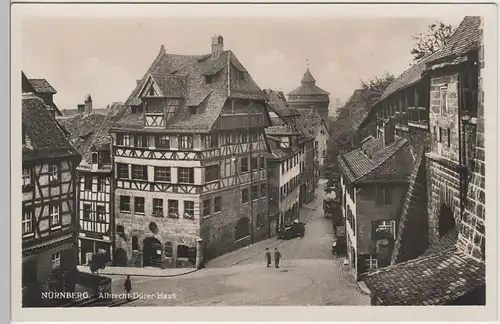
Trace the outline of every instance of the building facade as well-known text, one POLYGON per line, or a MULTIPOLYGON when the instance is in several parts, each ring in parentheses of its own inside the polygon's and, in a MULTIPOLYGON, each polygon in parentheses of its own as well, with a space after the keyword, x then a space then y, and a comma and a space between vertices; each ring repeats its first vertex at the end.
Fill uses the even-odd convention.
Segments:
POLYGON ((123 104, 113 104, 106 115, 93 113, 92 99, 89 94, 76 115, 70 116, 57 117, 57 121, 70 133, 70 140, 83 157, 77 168, 77 215, 79 227, 78 240, 78 263, 86 266, 97 251, 105 252, 110 260, 113 256, 114 228, 114 179, 111 158, 111 138, 108 132, 115 116, 123 110, 123 104))
POLYGON ((347 242, 347 257, 356 276, 368 270, 374 270, 389 265, 391 261, 392 251, 396 238, 396 230, 408 185, 408 179, 414 162, 409 143, 406 139, 394 135, 395 130, 392 121, 387 121, 385 127, 383 135, 376 139, 371 137, 363 142, 361 148, 339 156, 339 164, 341 175, 341 182, 342 212, 345 223, 347 242))
POLYGON ((46 305, 48 301, 41 300, 41 291, 74 291, 77 274, 76 261, 76 244, 77 232, 76 209, 76 188, 75 184, 76 168, 82 158, 67 139, 65 133, 41 98, 23 87, 22 106, 22 144, 23 158, 22 190, 23 194, 22 211, 22 273, 23 307, 46 305))
POLYGON ((166 267, 200 267, 204 261, 267 237, 269 233, 267 203, 267 151, 264 130, 269 121, 265 106, 266 97, 233 53, 223 48, 223 37, 213 37, 211 53, 203 55, 183 55, 167 54, 163 45, 157 57, 126 102, 127 113, 117 120, 110 132, 113 139, 112 154, 116 181, 115 200, 116 233, 115 238, 115 258, 128 265, 166 267))
MULTIPOLYGON (((394 87, 392 95, 400 98, 399 110, 405 112, 399 132, 409 138, 416 158, 399 224, 391 262, 393 266, 365 274, 363 279, 372 293, 372 305, 485 305, 485 274, 484 251, 485 244, 484 205, 484 115, 481 82, 481 68, 485 65, 482 58, 481 17, 465 17, 444 47, 404 73, 393 83, 411 85, 410 87, 394 87), (422 89, 424 100, 421 104, 409 106, 408 95, 412 93, 411 88, 422 89), (405 276, 413 278, 411 286, 398 279, 405 276), (427 135, 416 137, 413 131, 416 127, 427 135)), ((381 105, 377 107, 377 113, 388 114, 380 111, 381 105)), ((389 109, 391 115, 398 118, 397 114, 389 109)))

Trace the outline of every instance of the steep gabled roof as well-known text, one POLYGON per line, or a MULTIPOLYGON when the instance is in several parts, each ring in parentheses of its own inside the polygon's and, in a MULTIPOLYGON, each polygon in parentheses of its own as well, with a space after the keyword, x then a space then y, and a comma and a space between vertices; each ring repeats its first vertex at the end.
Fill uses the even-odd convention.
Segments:
POLYGON ((62 127, 51 115, 42 99, 33 94, 27 94, 22 95, 22 121, 26 136, 30 141, 30 145, 23 148, 23 161, 34 160, 42 158, 54 158, 68 156, 72 155, 77 156, 79 155, 77 151, 69 141, 62 127))
MULTIPOLYGON (((186 106, 197 106, 196 114, 192 114, 185 110, 180 111, 169 121, 168 130, 179 132, 206 131, 210 129, 222 110, 225 101, 229 98, 238 98, 254 100, 266 100, 265 95, 233 53, 229 50, 223 51, 216 58, 209 54, 199 55, 185 55, 167 54, 162 47, 158 55, 128 98, 125 104, 129 105, 138 99, 140 91, 151 75, 155 83, 164 91, 164 96, 183 98, 186 106), (212 83, 206 83, 204 78, 208 75, 212 75, 212 83)), ((144 119, 144 113, 134 114, 130 112, 117 121, 113 129, 139 129, 143 127, 144 119)))
POLYGON ((29 79, 30 83, 32 84, 34 88, 37 93, 49 93, 53 94, 58 93, 46 79, 29 79))
POLYGON ((109 133, 109 130, 117 119, 121 118, 125 114, 128 109, 128 107, 121 103, 113 103, 109 109, 106 115, 96 113, 92 113, 88 115, 80 114, 74 116, 58 118, 58 120, 70 134, 70 140, 82 156, 82 164, 91 164, 91 158, 92 148, 103 145, 109 145, 111 142, 111 137, 109 133))
POLYGON ((298 111, 289 107, 285 96, 282 91, 277 91, 269 89, 264 89, 263 91, 269 98, 267 102, 270 107, 278 116, 283 117, 299 116, 300 114, 298 111))
POLYGON ((413 159, 408 141, 406 139, 397 137, 394 142, 384 147, 383 136, 375 140, 365 142, 362 147, 341 155, 338 158, 340 166, 351 182, 356 183, 381 182, 406 182, 411 173, 413 164, 413 159))

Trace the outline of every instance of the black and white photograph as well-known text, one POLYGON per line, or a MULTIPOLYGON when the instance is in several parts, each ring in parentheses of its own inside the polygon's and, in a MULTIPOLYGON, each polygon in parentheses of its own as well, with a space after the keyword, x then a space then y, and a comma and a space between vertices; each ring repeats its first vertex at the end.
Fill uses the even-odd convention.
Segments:
POLYGON ((295 6, 283 4, 256 9, 247 15, 226 12, 198 8, 198 15, 173 14, 174 5, 159 5, 156 14, 148 15, 128 10, 124 15, 112 15, 120 6, 108 3, 108 11, 93 3, 95 12, 69 4, 61 5, 69 14, 45 4, 41 11, 27 10, 32 4, 19 4, 17 16, 13 6, 13 36, 12 94, 12 137, 12 206, 12 294, 19 295, 12 303, 19 313, 49 309, 95 307, 84 314, 106 309, 109 315, 157 308, 171 314, 181 307, 225 309, 237 306, 325 306, 355 315, 363 305, 368 312, 395 306, 472 306, 480 313, 496 305, 497 276, 497 265, 496 174, 489 171, 496 166, 497 70, 496 16, 480 10, 428 10, 416 11, 402 4, 384 16, 382 6, 372 5, 374 13, 307 14, 271 14, 295 6))

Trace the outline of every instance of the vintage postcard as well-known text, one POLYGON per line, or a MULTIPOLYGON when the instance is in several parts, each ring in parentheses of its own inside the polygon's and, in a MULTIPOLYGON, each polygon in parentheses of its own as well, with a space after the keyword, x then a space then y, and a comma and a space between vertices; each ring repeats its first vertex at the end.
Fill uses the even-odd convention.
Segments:
POLYGON ((494 320, 497 305, 496 186, 497 50, 496 8, 490 5, 262 4, 233 5, 113 4, 17 4, 12 5, 12 304, 14 321, 242 320, 366 320, 442 320, 494 320))

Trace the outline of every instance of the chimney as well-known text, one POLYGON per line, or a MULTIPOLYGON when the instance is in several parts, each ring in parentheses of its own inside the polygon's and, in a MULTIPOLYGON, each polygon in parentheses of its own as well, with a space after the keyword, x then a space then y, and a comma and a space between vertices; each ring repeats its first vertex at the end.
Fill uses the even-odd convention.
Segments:
POLYGON ((78 104, 77 106, 78 114, 83 114, 85 111, 85 104, 78 104))
POLYGON ((389 118, 388 120, 384 122, 383 126, 384 132, 383 131, 384 147, 385 147, 393 143, 395 138, 394 131, 395 131, 394 126, 394 122, 392 118, 389 118))
POLYGON ((164 45, 161 45, 160 49, 159 54, 162 55, 166 54, 166 51, 164 45))
POLYGON ((212 37, 212 57, 214 58, 218 58, 220 54, 223 50, 223 37, 219 35, 220 36, 216 36, 212 37))
POLYGON ((86 115, 90 115, 92 112, 92 100, 90 95, 88 95, 85 101, 85 113, 86 115))

